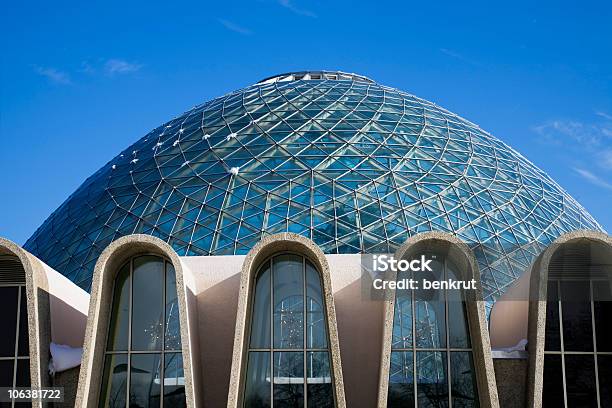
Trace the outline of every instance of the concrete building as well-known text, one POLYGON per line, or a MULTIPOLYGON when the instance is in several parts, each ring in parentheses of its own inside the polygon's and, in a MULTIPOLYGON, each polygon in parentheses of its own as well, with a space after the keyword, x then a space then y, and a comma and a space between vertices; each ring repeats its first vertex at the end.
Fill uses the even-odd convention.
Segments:
POLYGON ((0 374, 5 386, 65 386, 65 406, 220 407, 612 407, 612 330, 604 323, 612 308, 612 241, 588 212, 549 177, 513 149, 470 122, 431 103, 358 75, 321 70, 278 75, 200 105, 149 132, 85 181, 21 247, 6 240, 0 241, 0 274, 5 326, 16 328, 2 347, 0 374), (427 256, 433 266, 430 271, 392 273, 392 280, 426 277, 432 281, 474 281, 475 290, 372 289, 369 265, 372 255, 385 253, 405 261, 427 256))

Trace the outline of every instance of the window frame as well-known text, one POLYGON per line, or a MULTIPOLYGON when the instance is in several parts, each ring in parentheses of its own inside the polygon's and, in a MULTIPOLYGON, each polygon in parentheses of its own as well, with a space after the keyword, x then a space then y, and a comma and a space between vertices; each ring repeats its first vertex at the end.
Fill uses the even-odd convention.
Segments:
MULTIPOLYGON (((127 350, 109 350, 108 346, 111 336, 111 324, 113 317, 109 315, 106 324, 106 328, 100 379, 98 390, 100 395, 96 406, 100 406, 101 398, 105 384, 111 377, 104 379, 107 357, 115 355, 124 355, 127 359, 126 384, 126 408, 130 405, 131 367, 132 355, 159 355, 160 367, 160 408, 164 408, 164 399, 165 357, 166 354, 181 354, 181 358, 183 362, 183 370, 185 370, 182 341, 180 349, 165 350, 166 338, 167 318, 166 314, 167 282, 168 264, 174 269, 175 279, 176 279, 177 270, 172 261, 166 256, 158 253, 150 252, 144 252, 131 255, 128 260, 121 263, 114 273, 111 283, 112 287, 109 306, 109 312, 111 312, 117 289, 116 282, 120 271, 129 264, 129 273, 128 282, 129 288, 128 299, 127 350), (161 345, 159 350, 132 350, 132 334, 134 275, 134 261, 141 257, 155 257, 163 263, 162 304, 164 316, 162 326, 162 334, 161 345)), ((187 399, 187 384, 184 383, 185 393, 187 399)), ((177 285, 177 304, 179 295, 178 294, 179 289, 177 285)), ((179 336, 181 336, 180 329, 180 317, 179 320, 179 336)))
MULTIPOLYGON (((457 347, 451 347, 450 342, 449 307, 449 298, 448 289, 439 289, 443 291, 444 308, 445 347, 419 347, 417 343, 416 334, 417 311, 416 306, 417 299, 414 297, 418 290, 412 289, 404 289, 410 291, 411 329, 411 334, 412 338, 410 347, 404 347, 394 348, 391 343, 391 355, 395 352, 412 353, 413 395, 414 403, 414 407, 418 408, 418 388, 419 384, 418 377, 418 363, 417 354, 425 352, 444 354, 444 361, 446 368, 446 385, 448 396, 447 396, 449 407, 452 407, 452 401, 453 397, 452 388, 453 375, 452 362, 452 353, 469 353, 475 371, 476 367, 473 361, 473 343, 471 339, 470 318, 465 301, 463 292, 461 293, 462 312, 465 313, 465 322, 467 327, 469 343, 469 347, 465 348, 457 347)), ((443 280, 447 280, 449 275, 449 256, 432 251, 427 254, 433 257, 443 257, 444 261, 442 265, 443 269, 443 280)), ((474 370, 473 377, 473 385, 476 390, 476 398, 478 401, 478 390, 477 375, 474 370)), ((398 290, 395 289, 393 301, 396 305, 398 290)), ((394 314, 392 326, 395 326, 395 314, 394 314)), ((462 292, 464 289, 458 289, 462 292)), ((388 375, 391 375, 390 369, 388 375)))
POLYGON ((326 302, 323 276, 316 263, 308 256, 298 251, 279 251, 268 256, 254 267, 255 272, 251 278, 251 292, 248 305, 247 320, 247 327, 245 331, 245 368, 242 375, 240 394, 241 406, 244 406, 244 400, 246 389, 246 376, 251 352, 268 352, 271 376, 270 387, 270 406, 274 407, 274 352, 300 352, 303 356, 303 380, 304 407, 308 407, 308 370, 307 353, 312 352, 326 352, 328 355, 334 407, 338 406, 337 402, 334 370, 332 364, 332 351, 329 322, 326 304, 320 305, 323 310, 327 348, 307 348, 307 341, 308 332, 307 295, 306 262, 310 263, 317 273, 323 302, 326 302), (303 293, 302 292, 303 306, 303 340, 301 348, 274 348, 274 278, 274 259, 284 255, 290 255, 300 257, 301 261, 303 293), (270 279, 270 347, 266 348, 250 348, 250 342, 253 325, 253 320, 254 307, 257 294, 255 290, 257 281, 261 274, 266 272, 266 263, 269 267, 270 279))
MULTIPOLYGON (((13 362, 13 367, 12 388, 16 387, 18 363, 20 360, 28 362, 28 383, 31 384, 30 348, 28 346, 27 356, 19 355, 19 343, 21 327, 21 308, 22 302, 25 302, 26 310, 26 324, 28 321, 27 300, 27 293, 26 282, 4 283, 0 284, 0 287, 17 288, 17 302, 14 347, 13 356, 0 357, 0 361, 9 361, 13 362)), ((23 334, 29 337, 29 329, 27 326, 23 334)), ((10 403, 12 408, 16 402, 13 399, 10 403)), ((30 340, 28 337, 28 343, 30 340)))
MULTIPOLYGON (((452 234, 436 231, 430 231, 411 236, 394 254, 394 259, 404 259, 417 253, 432 252, 445 255, 455 266, 459 275, 457 279, 469 280, 473 278, 476 282, 476 291, 465 293, 467 319, 474 369, 478 400, 480 408, 499 408, 499 402, 488 329, 488 324, 481 287, 480 274, 476 258, 469 246, 452 234)), ((387 404, 390 379, 390 368, 395 308, 395 289, 387 289, 384 298, 384 313, 383 332, 377 408, 386 408, 387 404)), ((414 394, 415 406, 418 402, 417 394, 414 394)), ((397 274, 392 271, 391 278, 395 279, 397 274)))

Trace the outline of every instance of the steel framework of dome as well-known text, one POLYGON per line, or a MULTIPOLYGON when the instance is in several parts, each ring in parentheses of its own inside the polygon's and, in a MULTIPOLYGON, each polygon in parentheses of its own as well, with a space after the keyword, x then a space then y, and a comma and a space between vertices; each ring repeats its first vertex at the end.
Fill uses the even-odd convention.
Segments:
POLYGON ((148 133, 91 176, 51 215, 25 244, 25 248, 84 288, 89 289, 93 267, 102 249, 120 236, 136 233, 151 234, 169 242, 180 256, 244 254, 266 234, 288 231, 308 236, 327 253, 392 252, 411 235, 432 230, 451 232, 472 246, 480 262, 484 295, 492 301, 527 267, 543 247, 564 232, 581 228, 601 230, 594 218, 550 178, 513 149, 470 122, 427 101, 377 83, 359 75, 322 71, 284 74, 206 102, 148 133))

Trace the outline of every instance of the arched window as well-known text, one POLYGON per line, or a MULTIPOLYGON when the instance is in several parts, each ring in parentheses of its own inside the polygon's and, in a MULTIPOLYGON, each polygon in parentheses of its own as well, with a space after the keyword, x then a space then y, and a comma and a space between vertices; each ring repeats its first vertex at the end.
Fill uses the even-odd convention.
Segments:
MULTIPOLYGON (((390 364, 387 403, 387 407, 450 407, 478 407, 479 403, 464 293, 455 289, 420 289, 399 289, 395 292, 390 364)), ((426 258, 431 259, 432 272, 400 272, 397 279, 415 279, 421 285, 423 278, 430 281, 455 280, 463 280, 456 266, 446 256, 439 254, 428 254, 426 258)))
POLYGON ((28 322, 25 275, 24 269, 17 256, 7 255, 0 255, 0 312, 0 327, 2 331, 0 338, 0 387, 29 387, 31 381, 30 372, 28 322))
POLYGON ((612 407, 612 327, 609 320, 612 315, 612 290, 611 271, 612 248, 593 241, 582 240, 564 244, 559 247, 552 257, 548 269, 546 319, 544 343, 543 401, 543 407, 612 407))
POLYGON ((251 306, 250 334, 248 343, 247 367, 243 393, 243 406, 247 408, 268 407, 314 407, 321 408, 334 406, 334 390, 330 364, 330 350, 324 300, 320 273, 313 264, 303 256, 294 254, 282 254, 273 257, 262 264, 256 276, 254 297, 251 306))
POLYGON ((159 256, 146 255, 133 258, 121 268, 115 279, 109 329, 106 347, 103 376, 99 402, 99 407, 186 407, 185 387, 179 321, 179 314, 175 270, 170 262, 159 256))

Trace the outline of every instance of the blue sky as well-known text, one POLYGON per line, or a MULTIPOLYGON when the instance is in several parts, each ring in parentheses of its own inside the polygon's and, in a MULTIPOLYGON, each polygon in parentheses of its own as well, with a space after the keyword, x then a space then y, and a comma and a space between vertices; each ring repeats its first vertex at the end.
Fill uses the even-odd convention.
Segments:
POLYGON ((280 72, 308 69, 340 70, 359 73, 434 102, 474 122, 511 145, 552 176, 593 214, 608 231, 612 229, 612 2, 582 2, 573 5, 556 2, 515 2, 499 5, 465 2, 407 2, 273 0, 244 2, 106 2, 101 6, 86 2, 5 2, 0 22, 2 47, 0 87, 0 172, 2 179, 0 206, 0 235, 22 244, 58 205, 88 177, 117 153, 156 126, 196 104, 280 72))

